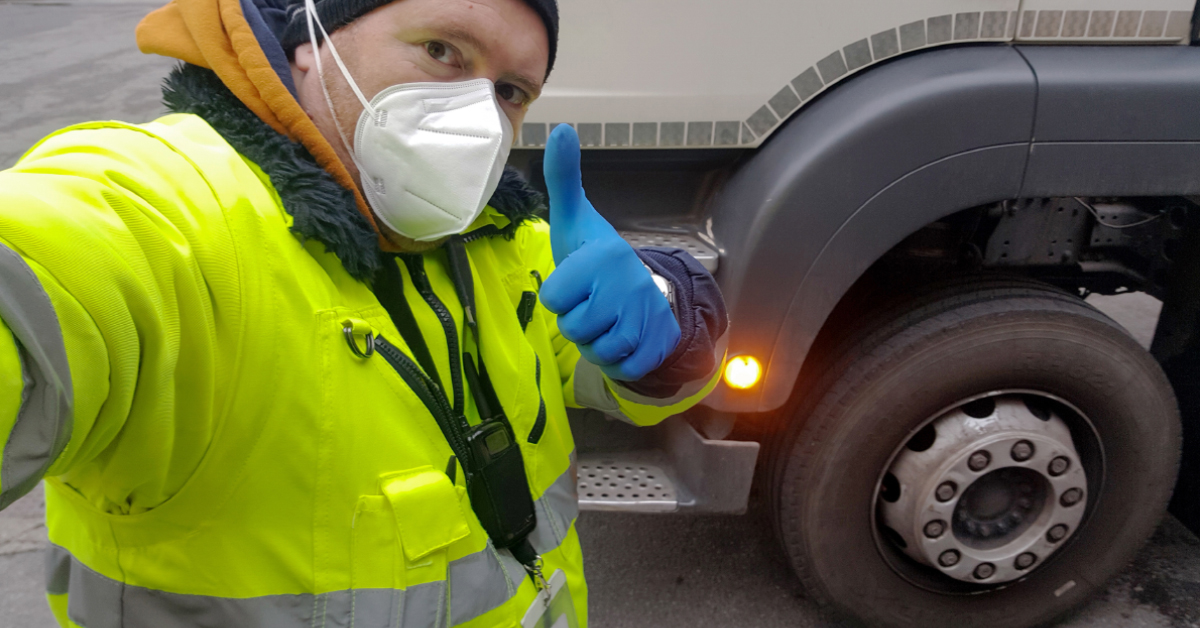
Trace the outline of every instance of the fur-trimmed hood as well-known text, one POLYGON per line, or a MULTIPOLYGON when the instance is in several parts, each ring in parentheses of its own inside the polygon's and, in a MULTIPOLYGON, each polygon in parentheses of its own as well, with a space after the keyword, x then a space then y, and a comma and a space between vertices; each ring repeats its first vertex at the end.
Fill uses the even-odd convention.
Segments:
MULTIPOLYGON (((268 176, 293 220, 292 230, 302 239, 317 239, 339 258, 350 275, 362 281, 371 281, 380 263, 380 249, 376 233, 368 221, 356 208, 355 193, 340 184, 324 169, 304 146, 273 129, 233 94, 213 71, 184 62, 173 70, 163 83, 164 103, 171 112, 195 114, 204 119, 238 152, 261 168, 268 176)), ((524 222, 545 210, 544 197, 527 183, 515 169, 506 168, 489 206, 508 220, 508 224, 495 233, 508 237, 524 222)))

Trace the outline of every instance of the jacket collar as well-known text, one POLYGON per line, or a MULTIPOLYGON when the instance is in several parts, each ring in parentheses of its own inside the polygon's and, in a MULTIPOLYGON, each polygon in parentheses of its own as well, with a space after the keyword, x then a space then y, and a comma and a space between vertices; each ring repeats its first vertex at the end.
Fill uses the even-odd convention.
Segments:
MULTIPOLYGON (((376 233, 356 207, 353 193, 336 182, 302 145, 277 132, 244 105, 211 70, 184 63, 176 67, 165 80, 163 90, 164 105, 173 113, 189 113, 201 117, 237 151, 265 172, 274 186, 285 209, 293 218, 291 229, 301 240, 316 239, 338 257, 349 274, 357 280, 370 282, 382 262, 376 233)), ((529 185, 515 169, 506 166, 498 187, 489 202, 485 214, 497 214, 487 222, 494 225, 485 235, 501 235, 510 240, 519 226, 546 210, 543 195, 529 185)), ((478 219, 470 230, 471 235, 478 233, 475 228, 483 224, 478 219)))

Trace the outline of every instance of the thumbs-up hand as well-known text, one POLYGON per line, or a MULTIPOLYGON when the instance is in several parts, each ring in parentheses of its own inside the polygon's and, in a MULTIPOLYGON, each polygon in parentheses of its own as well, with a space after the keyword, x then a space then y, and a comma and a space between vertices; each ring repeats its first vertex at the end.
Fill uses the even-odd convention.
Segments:
POLYGON ((556 267, 541 288, 540 299, 547 309, 556 314, 561 333, 576 344, 585 358, 614 380, 636 381, 657 368, 674 350, 680 339, 680 328, 668 302, 635 252, 587 200, 581 182, 579 141, 574 128, 559 124, 551 134, 545 151, 544 174, 550 198, 551 247, 556 267))

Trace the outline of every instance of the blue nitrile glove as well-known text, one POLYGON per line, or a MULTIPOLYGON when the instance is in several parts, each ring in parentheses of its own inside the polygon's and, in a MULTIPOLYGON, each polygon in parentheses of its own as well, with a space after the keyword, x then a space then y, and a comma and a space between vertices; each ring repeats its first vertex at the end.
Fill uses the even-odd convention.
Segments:
POLYGON ((550 200, 551 245, 556 268, 540 288, 540 300, 548 310, 558 315, 558 326, 562 334, 577 345, 583 356, 614 380, 636 381, 655 369, 673 352, 680 338, 680 328, 668 302, 635 252, 594 208, 585 196, 581 181, 579 140, 574 129, 567 125, 558 125, 547 142, 544 160, 544 173, 550 200))

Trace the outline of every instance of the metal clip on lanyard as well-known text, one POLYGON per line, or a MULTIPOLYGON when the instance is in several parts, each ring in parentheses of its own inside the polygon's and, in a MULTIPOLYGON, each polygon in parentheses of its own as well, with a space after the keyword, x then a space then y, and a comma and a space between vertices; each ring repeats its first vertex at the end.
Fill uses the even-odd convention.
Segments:
MULTIPOLYGON (((463 373, 482 421, 465 435, 470 461, 463 460, 468 492, 474 512, 497 548, 510 550, 525 568, 539 589, 548 588, 542 570, 542 560, 527 538, 537 525, 536 514, 525 470, 522 454, 510 422, 499 401, 483 361, 463 351, 463 373)), ((445 244, 451 277, 464 310, 466 325, 475 342, 477 353, 481 353, 475 310, 473 278, 463 242, 452 239, 445 244)))

